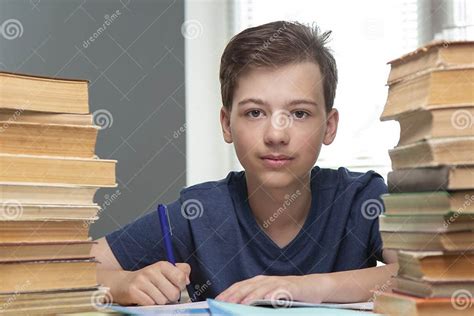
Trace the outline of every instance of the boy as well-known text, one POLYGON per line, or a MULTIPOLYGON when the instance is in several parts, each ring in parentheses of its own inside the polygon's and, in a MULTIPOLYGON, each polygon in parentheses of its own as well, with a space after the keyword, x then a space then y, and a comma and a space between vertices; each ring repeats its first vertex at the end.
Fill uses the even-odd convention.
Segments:
POLYGON ((163 304, 177 301, 181 289, 186 287, 193 301, 214 298, 230 302, 247 303, 254 299, 281 298, 311 302, 351 302, 368 300, 374 288, 390 285, 390 278, 397 268, 394 254, 382 249, 377 216, 383 211, 379 196, 387 190, 382 178, 371 170, 365 174, 350 172, 344 168, 333 170, 314 167, 323 144, 330 145, 336 136, 339 114, 333 106, 337 81, 336 63, 326 44, 330 33, 319 34, 318 29, 299 24, 279 21, 244 30, 228 43, 221 60, 220 77, 223 106, 220 115, 224 140, 234 145, 238 157, 245 171, 229 173, 224 180, 199 184, 182 190, 179 199, 167 206, 172 227, 175 254, 179 263, 175 267, 166 261, 157 212, 152 212, 99 240, 92 253, 100 262, 98 274, 99 282, 110 287, 113 300, 121 304, 163 304), (387 265, 375 268, 376 260, 384 261, 387 265))

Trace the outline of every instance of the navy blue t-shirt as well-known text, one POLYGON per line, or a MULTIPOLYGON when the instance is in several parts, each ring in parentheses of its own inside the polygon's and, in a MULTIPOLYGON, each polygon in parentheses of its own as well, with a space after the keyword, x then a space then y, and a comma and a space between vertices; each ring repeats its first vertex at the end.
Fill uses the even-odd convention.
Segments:
MULTIPOLYGON (((380 195, 387 192, 383 177, 372 171, 361 173, 351 172, 344 168, 336 170, 314 167, 311 171, 311 188, 312 196, 311 209, 301 230, 287 246, 281 248, 268 237, 253 215, 249 205, 244 171, 230 172, 225 179, 200 184, 182 189, 179 200, 167 205, 172 229, 175 255, 178 262, 187 262, 191 267, 191 283, 188 287, 189 296, 194 300, 213 298, 234 283, 258 275, 300 275, 341 271, 365 268, 375 266, 377 260, 382 261, 382 244, 377 216, 384 210, 380 195)), ((166 259, 157 212, 153 211, 118 230, 106 236, 109 246, 123 269, 132 271, 166 259)), ((275 211, 274 221, 278 217, 279 211, 275 211)), ((290 201, 292 196, 287 196, 290 201)))

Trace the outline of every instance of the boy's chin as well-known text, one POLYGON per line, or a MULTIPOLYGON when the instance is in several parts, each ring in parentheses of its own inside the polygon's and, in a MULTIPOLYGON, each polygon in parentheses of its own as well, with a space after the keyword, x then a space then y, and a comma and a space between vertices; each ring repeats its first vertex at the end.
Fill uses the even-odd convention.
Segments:
POLYGON ((270 189, 282 189, 290 187, 296 183, 300 182, 293 173, 287 170, 280 170, 278 171, 268 171, 262 172, 259 176, 259 180, 263 187, 270 189))

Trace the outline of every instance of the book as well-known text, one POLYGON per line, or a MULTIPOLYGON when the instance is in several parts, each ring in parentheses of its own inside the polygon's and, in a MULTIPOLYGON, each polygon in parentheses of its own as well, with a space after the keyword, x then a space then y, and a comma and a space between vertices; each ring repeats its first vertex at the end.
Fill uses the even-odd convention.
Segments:
POLYGON ((388 175, 388 194, 381 195, 386 211, 379 217, 380 231, 384 249, 395 249, 398 259, 398 271, 392 293, 382 293, 375 296, 374 312, 393 315, 471 315, 473 311, 474 273, 474 154, 474 131, 471 126, 474 113, 474 41, 432 43, 390 62, 391 70, 388 80, 389 94, 380 120, 397 120, 400 125, 400 136, 397 146, 389 152, 393 170, 388 175))
POLYGON ((369 311, 373 310, 373 302, 365 302, 343 303, 312 303, 299 301, 285 300, 258 299, 250 302, 249 305, 253 306, 266 307, 278 307, 278 306, 287 308, 314 307, 319 307, 340 309, 359 310, 365 310, 369 311))
POLYGON ((0 84, 2 91, 0 94, 0 108, 5 109, 19 109, 33 111, 66 113, 85 114, 89 113, 88 96, 88 81, 71 79, 57 78, 5 72, 0 72, 0 84))
POLYGON ((395 119, 400 116, 419 110, 428 110, 444 108, 457 108, 472 105, 474 104, 474 73, 474 67, 467 69, 458 69, 438 70, 416 77, 398 82, 389 86, 387 101, 381 116, 382 121, 395 119))
MULTIPOLYGON (((12 122, 2 125, 6 126, 0 130, 0 152, 8 154, 17 154, 38 155, 55 156, 72 157, 93 158, 99 127, 95 126, 73 125, 66 125, 39 123, 12 122)), ((0 127, 2 123, 0 120, 0 127)))
POLYGON ((56 314, 60 313, 98 311, 97 304, 102 299, 107 297, 107 290, 95 287, 90 288, 69 289, 57 290, 28 291, 20 292, 12 292, 0 293, 0 306, 2 306, 2 315, 17 315, 24 314, 33 315, 56 314))
MULTIPOLYGON (((211 299, 207 299, 211 315, 227 315, 242 316, 253 315, 255 316, 260 315, 264 316, 269 315, 355 315, 353 316, 362 315, 374 315, 370 312, 365 312, 358 309, 354 310, 342 307, 343 304, 308 304, 305 306, 294 308, 284 308, 285 305, 278 305, 279 301, 274 301, 273 304, 266 305, 265 307, 251 305, 237 304, 224 302, 211 299)), ((279 304, 287 304, 287 301, 283 301, 279 304)), ((361 304, 366 304, 365 302, 361 304)))
POLYGON ((418 110, 403 116, 396 118, 400 125, 400 137, 397 146, 401 146, 415 143, 419 141, 437 138, 459 137, 464 136, 471 136, 473 133, 471 126, 474 115, 474 104, 473 106, 454 108, 426 110, 418 110))
POLYGON ((428 44, 409 53, 388 62, 391 67, 391 70, 387 82, 389 85, 399 81, 407 79, 410 76, 422 74, 439 69, 470 68, 474 67, 474 41, 456 41, 450 42, 440 41, 436 41, 428 44))
POLYGON ((0 284, 0 292, 8 292, 25 284, 25 288, 21 291, 53 290, 51 289, 97 287, 96 272, 96 267, 97 261, 89 258, 84 260, 58 260, 36 261, 18 261, 4 262, 0 263, 0 275, 2 275, 2 281, 0 284))
POLYGON ((90 159, 82 158, 58 157, 23 155, 0 154, 0 181, 5 182, 37 182, 46 183, 84 185, 88 186, 93 185, 105 187, 111 187, 115 186, 115 160, 90 159))
MULTIPOLYGON (((0 291, 0 314, 12 315, 25 314, 45 314, 66 313, 97 310, 97 306, 107 293, 106 288, 99 288, 96 279, 96 260, 90 254, 94 243, 89 236, 89 226, 98 219, 101 209, 93 200, 95 194, 100 187, 116 187, 115 160, 100 159, 94 154, 99 127, 95 124, 94 115, 89 114, 88 95, 88 81, 82 80, 55 78, 0 72, 0 291)), ((111 199, 120 194, 118 189, 111 199)))
POLYGON ((310 314, 326 312, 324 314, 332 313, 356 315, 361 315, 360 311, 369 311, 373 309, 373 302, 343 303, 324 303, 318 304, 295 301, 273 300, 254 300, 247 305, 227 303, 218 301, 211 299, 204 301, 186 303, 161 305, 141 306, 122 306, 115 304, 109 306, 109 309, 120 313, 137 315, 176 314, 210 315, 210 313, 220 315, 224 314, 235 315, 240 315, 240 313, 225 313, 221 310, 213 309, 212 302, 214 302, 228 306, 232 306, 237 311, 242 311, 243 315, 255 315, 249 314, 247 308, 250 307, 255 311, 259 311, 262 313, 272 313, 276 311, 282 315, 294 313, 299 314, 304 310, 310 314), (355 314, 351 309, 359 312, 355 314))
POLYGON ((388 231, 381 231, 381 237, 384 245, 384 249, 413 250, 424 251, 474 251, 474 231, 446 232, 410 232, 388 231))
POLYGON ((94 125, 94 120, 92 114, 71 114, 57 113, 39 112, 23 110, 4 109, 0 109, 0 127, 6 128, 11 122, 24 123, 56 124, 63 125, 76 125, 89 126, 94 125))
POLYGON ((411 295, 421 297, 427 298, 442 297, 449 297, 453 296, 455 292, 461 289, 471 293, 474 292, 474 283, 467 281, 460 281, 444 282, 436 281, 429 282, 421 280, 411 279, 405 277, 397 276, 396 281, 397 287, 393 290, 399 293, 411 295))
POLYGON ((472 315, 472 308, 469 306, 473 306, 474 302, 474 298, 466 298, 458 303, 450 297, 442 298, 429 298, 429 299, 394 293, 381 293, 374 302, 374 312, 377 313, 389 315, 418 316, 443 316, 448 315, 465 316, 472 315))
POLYGON ((11 204, 9 203, 26 204, 38 204, 75 205, 94 205, 93 200, 94 196, 99 188, 98 186, 87 186, 49 183, 43 183, 39 182, 35 183, 28 183, 0 182, 0 203, 11 204))
POLYGON ((462 190, 450 192, 445 191, 423 192, 397 193, 382 194, 380 198, 384 201, 386 215, 433 215, 437 214, 450 216, 453 212, 459 215, 464 215, 469 214, 474 217, 474 190, 462 190))
POLYGON ((449 253, 436 251, 432 252, 398 251, 397 255, 399 267, 398 274, 400 276, 412 279, 417 279, 423 281, 469 281, 474 282, 474 252, 453 252, 449 253))
POLYGON ((383 215, 379 216, 380 231, 414 232, 435 232, 439 233, 446 232, 454 232, 459 231, 474 230, 474 214, 454 214, 456 213, 445 215, 419 215, 415 212, 414 214, 396 215, 383 215))
POLYGON ((392 193, 413 192, 460 190, 470 189, 474 188, 474 166, 439 166, 437 167, 430 167, 394 170, 388 173, 387 181, 388 183, 388 191, 392 193))
POLYGON ((87 241, 90 224, 94 222, 97 218, 92 218, 87 220, 56 220, 34 221, 22 221, 16 220, 4 221, 0 221, 0 243, 21 242, 39 242, 62 241, 87 241))
POLYGON ((41 242, 20 242, 0 243, 0 262, 13 261, 30 261, 37 260, 60 259, 84 259, 89 258, 92 247, 96 242, 89 240, 84 241, 63 241, 41 242))
POLYGON ((0 220, 30 220, 28 221, 37 220, 66 220, 70 219, 75 220, 88 220, 97 216, 99 212, 100 208, 98 205, 64 205, 30 204, 10 202, 6 202, 0 204, 0 220))
POLYGON ((438 139, 433 139, 403 146, 397 147, 388 151, 392 162, 392 166, 393 170, 433 166, 450 165, 474 165, 474 154, 472 148, 474 148, 474 135, 467 137, 446 138, 438 139))

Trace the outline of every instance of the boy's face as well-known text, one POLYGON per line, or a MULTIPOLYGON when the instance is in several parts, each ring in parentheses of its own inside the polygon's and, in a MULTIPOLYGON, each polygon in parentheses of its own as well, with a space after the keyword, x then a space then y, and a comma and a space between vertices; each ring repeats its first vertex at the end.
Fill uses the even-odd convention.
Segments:
POLYGON ((329 145, 335 138, 338 120, 337 110, 333 109, 330 113, 326 113, 324 100, 323 81, 318 65, 312 62, 303 62, 282 66, 274 69, 266 68, 251 69, 240 76, 237 82, 232 105, 232 109, 230 113, 223 107, 221 111, 221 121, 225 142, 234 144, 237 156, 245 170, 248 177, 267 188, 283 188, 296 182, 305 180, 319 155, 322 144, 329 145))

